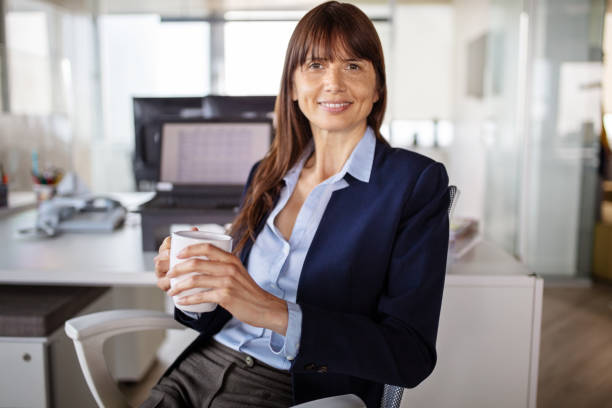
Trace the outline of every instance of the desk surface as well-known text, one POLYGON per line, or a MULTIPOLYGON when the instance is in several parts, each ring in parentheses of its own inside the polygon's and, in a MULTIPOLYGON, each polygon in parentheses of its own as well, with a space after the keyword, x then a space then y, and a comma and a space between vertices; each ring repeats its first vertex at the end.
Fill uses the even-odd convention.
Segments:
MULTIPOLYGON (((0 236, 5 238, 0 251, 0 283, 22 284, 26 283, 33 284, 142 286, 155 286, 154 264, 153 259, 155 252, 143 252, 139 214, 129 213, 123 227, 111 233, 66 233, 54 238, 26 238, 19 236, 17 230, 24 228, 31 227, 35 224, 36 210, 30 209, 0 217, 0 236)), ((505 280, 510 284, 515 284, 528 276, 529 272, 526 267, 504 251, 487 242, 480 242, 460 259, 450 262, 448 268, 447 283, 478 282, 485 284, 489 278, 496 281, 505 280)), ((111 195, 125 204, 128 209, 134 209, 138 204, 151 198, 151 193, 128 193, 111 195)))

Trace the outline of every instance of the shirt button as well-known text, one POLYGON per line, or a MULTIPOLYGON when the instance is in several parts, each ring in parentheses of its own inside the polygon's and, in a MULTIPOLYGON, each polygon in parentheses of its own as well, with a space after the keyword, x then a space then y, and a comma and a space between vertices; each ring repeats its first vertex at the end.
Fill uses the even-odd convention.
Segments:
POLYGON ((254 366, 254 359, 250 356, 246 356, 245 358, 245 362, 246 364, 249 368, 254 366))
POLYGON ((287 356, 287 360, 291 361, 295 358, 293 356, 287 356))

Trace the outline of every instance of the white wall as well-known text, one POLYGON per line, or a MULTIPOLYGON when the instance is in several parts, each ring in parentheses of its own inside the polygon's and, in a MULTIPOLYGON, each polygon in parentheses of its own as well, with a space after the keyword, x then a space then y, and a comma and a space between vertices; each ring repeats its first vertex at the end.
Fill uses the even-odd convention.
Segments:
POLYGON ((393 73, 393 88, 389 90, 392 98, 392 119, 448 119, 453 117, 453 84, 455 79, 453 75, 453 46, 454 16, 452 4, 402 4, 397 6, 394 16, 394 35, 393 52, 390 61, 393 65, 390 69, 393 73))
MULTIPOLYGON (((604 100, 603 105, 606 113, 612 113, 612 1, 607 1, 607 10, 604 29, 604 63, 603 84, 604 100)), ((611 138, 612 134, 607 136, 611 138)))
POLYGON ((485 163, 484 132, 483 125, 487 116, 487 109, 483 101, 466 95, 467 43, 487 31, 488 6, 489 0, 457 0, 453 2, 454 8, 454 40, 453 47, 455 51, 453 64, 454 70, 453 94, 454 116, 455 129, 453 143, 447 150, 449 161, 448 169, 451 183, 457 185, 461 191, 461 196, 457 204, 455 215, 468 216, 482 220, 484 216, 484 207, 485 163))

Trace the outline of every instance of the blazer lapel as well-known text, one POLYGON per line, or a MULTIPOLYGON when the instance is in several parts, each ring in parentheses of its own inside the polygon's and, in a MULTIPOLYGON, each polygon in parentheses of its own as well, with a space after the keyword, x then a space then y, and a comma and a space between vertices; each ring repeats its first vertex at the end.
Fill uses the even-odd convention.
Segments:
POLYGON ((309 299, 313 293, 321 294, 328 290, 333 292, 336 284, 344 279, 350 282, 350 277, 340 275, 344 273, 351 273, 346 268, 346 260, 342 256, 346 251, 352 238, 357 239, 361 236, 359 221, 369 205, 367 198, 369 193, 371 194, 370 185, 373 181, 377 167, 387 149, 387 145, 377 140, 369 182, 369 184, 357 179, 347 173, 345 179, 349 185, 344 188, 333 192, 325 210, 307 253, 299 280, 297 299, 300 300, 305 294, 309 299))

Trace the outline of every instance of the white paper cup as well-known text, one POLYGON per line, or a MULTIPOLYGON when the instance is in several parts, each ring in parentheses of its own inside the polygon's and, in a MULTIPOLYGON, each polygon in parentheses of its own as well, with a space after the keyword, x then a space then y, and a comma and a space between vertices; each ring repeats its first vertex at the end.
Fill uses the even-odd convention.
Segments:
MULTIPOLYGON (((192 258, 176 258, 180 251, 186 247, 196 244, 205 243, 209 243, 228 252, 232 250, 232 238, 228 235, 203 231, 177 231, 172 234, 170 256, 170 269, 178 263, 185 261, 192 258)), ((173 297, 174 304, 179 309, 183 311, 200 313, 209 312, 215 309, 217 305, 216 303, 204 303, 193 305, 180 305, 176 303, 182 297, 210 290, 206 288, 195 288, 184 291, 173 297)), ((181 280, 198 273, 194 272, 170 279, 171 289, 181 280)), ((207 259, 205 256, 192 257, 194 258, 207 259)))

